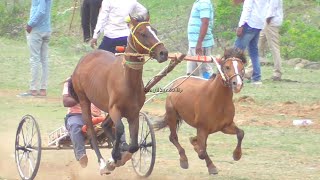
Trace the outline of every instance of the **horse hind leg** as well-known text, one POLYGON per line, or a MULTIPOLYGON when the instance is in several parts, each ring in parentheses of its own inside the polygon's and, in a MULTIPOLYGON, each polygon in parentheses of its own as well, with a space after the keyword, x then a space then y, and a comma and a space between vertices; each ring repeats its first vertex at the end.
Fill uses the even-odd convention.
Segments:
POLYGON ((188 159, 185 153, 185 151, 183 147, 180 144, 178 140, 177 129, 178 118, 176 112, 169 112, 169 114, 167 110, 167 112, 165 117, 165 121, 167 121, 170 130, 170 134, 169 139, 176 147, 180 156, 180 164, 181 168, 186 169, 188 169, 189 165, 188 164, 188 159))
POLYGON ((232 124, 226 127, 222 130, 223 133, 228 134, 236 134, 237 136, 237 145, 233 153, 233 159, 236 161, 240 160, 242 155, 242 150, 241 148, 242 140, 244 136, 244 132, 243 130, 238 128, 233 122, 232 124))

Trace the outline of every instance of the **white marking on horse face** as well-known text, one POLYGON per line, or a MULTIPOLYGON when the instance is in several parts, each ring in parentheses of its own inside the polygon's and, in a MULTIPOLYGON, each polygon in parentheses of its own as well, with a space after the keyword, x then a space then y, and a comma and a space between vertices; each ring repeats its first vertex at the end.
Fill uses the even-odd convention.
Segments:
MULTIPOLYGON (((236 61, 232 61, 234 67, 235 73, 235 74, 239 74, 238 67, 238 62, 236 61)), ((237 75, 236 77, 237 79, 237 85, 242 85, 242 81, 240 77, 240 76, 237 75)))
POLYGON ((147 26, 147 28, 152 35, 153 35, 155 39, 157 39, 158 42, 160 42, 160 41, 155 33, 150 26, 147 26))

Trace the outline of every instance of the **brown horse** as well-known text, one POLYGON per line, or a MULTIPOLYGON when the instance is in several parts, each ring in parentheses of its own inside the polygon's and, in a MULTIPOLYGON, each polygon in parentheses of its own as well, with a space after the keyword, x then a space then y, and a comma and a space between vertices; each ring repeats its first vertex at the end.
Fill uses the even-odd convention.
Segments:
POLYGON ((179 87, 182 91, 181 93, 173 92, 169 93, 166 100, 166 112, 163 119, 156 122, 154 126, 157 131, 169 125, 170 133, 169 139, 176 147, 180 155, 180 167, 187 169, 188 167, 188 160, 184 150, 178 142, 177 128, 183 120, 191 126, 197 129, 197 136, 190 138, 190 141, 198 155, 200 159, 205 159, 208 168, 209 174, 217 174, 217 170, 214 164, 213 164, 206 151, 207 146, 206 142, 209 134, 210 134, 220 131, 227 134, 237 134, 238 143, 236 148, 233 153, 234 160, 239 160, 241 157, 241 142, 244 136, 244 131, 238 128, 233 121, 235 113, 235 108, 233 102, 233 93, 239 93, 243 85, 244 65, 246 61, 245 57, 242 51, 234 49, 227 49, 219 64, 221 65, 221 72, 214 78, 208 80, 204 80, 200 78, 191 77, 187 79, 183 78, 176 80, 171 87, 179 87))
POLYGON ((123 116, 128 119, 131 141, 128 152, 132 155, 138 148, 139 113, 144 103, 145 99, 144 85, 142 79, 143 65, 145 62, 144 56, 147 55, 155 59, 160 63, 166 61, 168 57, 168 51, 160 41, 151 27, 149 22, 149 18, 139 19, 131 18, 132 27, 130 36, 128 38, 128 43, 124 55, 116 56, 113 53, 102 50, 96 50, 86 55, 81 59, 73 73, 72 78, 72 83, 70 87, 70 92, 79 102, 83 112, 82 116, 88 128, 88 132, 91 139, 92 146, 97 156, 100 167, 100 174, 107 173, 115 167, 107 165, 100 152, 97 145, 97 141, 91 119, 90 103, 94 104, 103 111, 108 112, 115 126, 115 138, 116 138, 112 152, 112 157, 115 162, 122 159, 119 147, 120 138, 124 131, 124 126, 121 120, 123 116))

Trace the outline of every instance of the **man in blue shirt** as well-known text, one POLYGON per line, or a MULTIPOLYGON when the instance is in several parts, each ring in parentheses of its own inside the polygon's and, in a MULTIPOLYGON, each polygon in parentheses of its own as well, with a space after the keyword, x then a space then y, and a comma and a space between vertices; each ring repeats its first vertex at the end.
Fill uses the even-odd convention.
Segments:
MULTIPOLYGON (((188 54, 193 56, 196 55, 211 55, 213 49, 214 41, 212 32, 213 26, 214 15, 211 0, 196 0, 193 5, 190 15, 188 25, 188 38, 189 50, 188 54)), ((197 67, 199 64, 199 71, 194 72, 193 75, 200 75, 208 80, 212 73, 212 69, 211 64, 205 63, 201 64, 201 63, 187 61, 187 74, 191 74, 197 67)))
POLYGON ((32 77, 31 79, 29 91, 24 93, 20 94, 20 96, 46 96, 47 94, 48 67, 48 47, 49 41, 51 34, 51 24, 50 26, 51 20, 50 14, 51 8, 51 0, 32 0, 29 20, 26 26, 27 38, 28 45, 30 50, 30 59, 31 73, 32 77), (40 65, 42 69, 42 72, 40 72, 40 65))

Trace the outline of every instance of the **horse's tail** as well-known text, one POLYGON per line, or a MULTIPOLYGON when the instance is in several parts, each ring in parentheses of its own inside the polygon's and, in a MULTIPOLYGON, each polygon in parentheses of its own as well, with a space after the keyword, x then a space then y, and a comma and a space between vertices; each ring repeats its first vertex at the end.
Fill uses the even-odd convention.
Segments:
MULTIPOLYGON (((157 120, 153 123, 153 127, 155 131, 161 130, 162 129, 168 126, 167 114, 165 114, 160 118, 162 119, 157 120)), ((179 128, 182 122, 182 120, 180 116, 178 115, 176 120, 177 128, 179 128)))
POLYGON ((156 120, 153 124, 153 127, 155 131, 161 130, 162 129, 168 126, 168 124, 166 120, 165 116, 164 114, 161 118, 161 119, 156 120))
POLYGON ((68 81, 68 91, 69 95, 73 98, 78 102, 79 102, 79 99, 75 91, 74 90, 73 83, 72 82, 72 78, 70 78, 66 81, 68 81))

